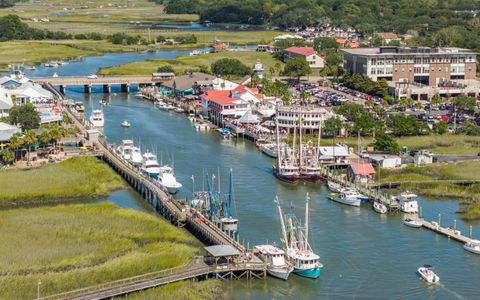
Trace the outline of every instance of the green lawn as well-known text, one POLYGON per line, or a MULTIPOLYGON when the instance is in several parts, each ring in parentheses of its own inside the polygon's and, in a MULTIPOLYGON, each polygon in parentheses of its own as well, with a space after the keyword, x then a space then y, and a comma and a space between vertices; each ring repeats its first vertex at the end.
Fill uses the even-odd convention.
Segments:
POLYGON ((257 59, 261 59, 261 60, 267 73, 269 68, 277 63, 284 64, 271 56, 271 54, 263 52, 249 51, 228 51, 220 53, 212 53, 195 56, 186 56, 169 59, 150 60, 139 62, 135 62, 112 67, 100 69, 98 74, 107 75, 119 74, 126 75, 150 74, 158 69, 158 67, 166 64, 170 65, 175 69, 176 73, 180 74, 192 69, 196 70, 201 65, 209 66, 214 62, 222 58, 234 58, 238 59, 248 66, 254 67, 253 66, 257 59))
POLYGON ((117 208, 111 202, 98 205, 76 205, 4 210, 0 211, 2 238, 0 245, 0 287, 2 299, 32 299, 36 297, 37 281, 41 281, 41 295, 43 296, 151 272, 183 265, 189 262, 200 250, 200 243, 186 232, 173 226, 166 221, 155 216, 126 209, 117 208))
POLYGON ((57 201, 61 202, 71 199, 85 199, 107 194, 113 190, 125 187, 126 185, 119 175, 118 175, 104 163, 93 157, 74 157, 60 163, 47 165, 42 167, 26 170, 20 169, 16 169, 0 171, 0 207, 9 207, 30 204, 40 204, 51 203, 57 201))

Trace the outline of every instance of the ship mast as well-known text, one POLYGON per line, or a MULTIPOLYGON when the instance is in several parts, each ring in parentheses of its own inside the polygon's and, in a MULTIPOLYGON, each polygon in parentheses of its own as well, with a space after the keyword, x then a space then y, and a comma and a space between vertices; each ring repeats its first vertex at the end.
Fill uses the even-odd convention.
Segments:
POLYGON ((278 115, 279 111, 278 109, 278 105, 277 103, 276 110, 276 133, 277 151, 277 171, 279 171, 281 163, 281 159, 280 142, 279 132, 278 119, 278 115))
POLYGON ((281 226, 282 236, 283 241, 286 247, 289 248, 287 236, 284 220, 281 208, 279 202, 278 197, 277 195, 274 201, 277 205, 277 209, 280 219, 281 226))
POLYGON ((300 137, 299 154, 299 167, 301 171, 303 163, 302 160, 302 154, 303 149, 302 144, 302 115, 300 111, 299 118, 299 126, 300 134, 299 132, 300 137))
POLYGON ((307 250, 308 248, 308 243, 309 225, 309 194, 308 191, 306 195, 305 214, 305 222, 304 237, 305 235, 304 244, 304 250, 307 250))

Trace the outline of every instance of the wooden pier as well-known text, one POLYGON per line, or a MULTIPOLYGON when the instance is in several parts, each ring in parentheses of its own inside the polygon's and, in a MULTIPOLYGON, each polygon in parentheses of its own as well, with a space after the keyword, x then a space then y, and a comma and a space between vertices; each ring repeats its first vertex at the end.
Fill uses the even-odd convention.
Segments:
POLYGON ((419 220, 422 222, 422 226, 425 228, 452 239, 462 243, 464 244, 473 240, 472 238, 462 235, 459 231, 454 228, 448 228, 442 227, 436 222, 431 222, 426 220, 422 218, 422 219, 419 220))

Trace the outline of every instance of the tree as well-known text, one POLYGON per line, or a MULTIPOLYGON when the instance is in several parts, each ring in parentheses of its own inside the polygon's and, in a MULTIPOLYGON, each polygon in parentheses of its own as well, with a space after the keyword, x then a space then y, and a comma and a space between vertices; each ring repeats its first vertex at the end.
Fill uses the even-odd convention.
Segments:
POLYGON ((290 59, 287 63, 284 68, 284 74, 291 77, 297 78, 298 81, 300 81, 300 78, 307 75, 311 73, 311 69, 308 63, 304 58, 298 57, 296 58, 290 59))
POLYGON ((381 79, 377 81, 375 88, 375 93, 377 96, 384 97, 389 94, 388 93, 389 88, 387 80, 385 79, 381 79))
POLYGON ((40 124, 40 117, 36 111, 32 104, 29 103, 25 105, 16 106, 12 107, 9 112, 9 123, 15 125, 19 126, 24 131, 38 128, 40 124))
POLYGON ((165 65, 161 65, 163 66, 158 67, 157 72, 164 73, 175 73, 175 71, 171 65, 167 64, 165 65))
POLYGON ((444 121, 441 121, 435 125, 435 130, 438 134, 442 135, 448 132, 448 122, 444 121))
POLYGON ((249 74, 253 71, 250 68, 237 59, 221 58, 223 59, 218 60, 211 65, 211 69, 214 74, 224 76, 232 75, 235 76, 244 76, 249 74))
POLYGON ((386 123, 388 128, 390 129, 394 136, 408 136, 423 135, 428 134, 430 130, 428 126, 425 123, 418 121, 414 116, 396 115, 391 114, 386 123))
POLYGON ((399 145, 393 136, 384 133, 380 133, 376 135, 374 145, 375 150, 379 151, 383 151, 393 153, 397 153, 401 150, 399 145))
POLYGON ((198 66, 198 68, 199 72, 207 74, 210 74, 211 73, 210 68, 209 66, 202 64, 198 66))
POLYGON ((48 145, 48 143, 50 143, 52 139, 52 137, 48 129, 46 129, 40 133, 37 137, 37 138, 43 146, 48 145))
POLYGON ((24 132, 24 136, 22 137, 23 143, 27 148, 27 162, 30 162, 30 150, 32 146, 37 143, 37 138, 36 134, 33 130, 29 130, 24 132))
POLYGON ((0 155, 3 162, 7 164, 11 164, 15 160, 15 156, 13 151, 9 149, 2 149, 4 150, 0 150, 0 155))
POLYGON ((461 110, 467 111, 471 113, 475 111, 476 101, 475 97, 471 97, 464 95, 459 95, 452 100, 452 105, 461 110))
POLYGON ((337 117, 331 117, 324 122, 322 131, 328 134, 333 135, 334 135, 338 133, 343 127, 343 122, 337 117))
POLYGON ((338 49, 340 45, 336 41, 334 38, 324 37, 314 38, 314 49, 319 52, 322 52, 326 50, 336 50, 338 49))

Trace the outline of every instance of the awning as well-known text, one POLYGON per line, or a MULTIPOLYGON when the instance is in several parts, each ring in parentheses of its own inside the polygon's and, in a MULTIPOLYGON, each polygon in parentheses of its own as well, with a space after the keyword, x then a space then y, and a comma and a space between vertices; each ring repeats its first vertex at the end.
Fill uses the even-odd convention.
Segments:
POLYGON ((241 123, 257 123, 259 122, 257 116, 252 114, 250 111, 247 111, 238 121, 241 123))
POLYGON ((216 257, 220 257, 237 256, 241 254, 238 250, 234 248, 230 245, 216 245, 212 246, 204 247, 204 249, 208 252, 210 256, 216 257))

